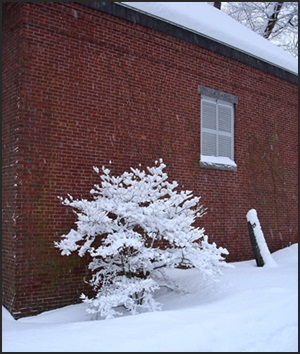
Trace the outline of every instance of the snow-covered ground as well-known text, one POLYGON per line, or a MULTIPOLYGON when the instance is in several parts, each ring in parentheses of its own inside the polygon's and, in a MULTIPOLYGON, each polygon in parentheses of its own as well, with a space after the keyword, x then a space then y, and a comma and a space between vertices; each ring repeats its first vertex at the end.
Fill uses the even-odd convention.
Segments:
POLYGON ((14 320, 4 307, 2 310, 2 352, 298 352, 298 243, 271 254, 277 266, 257 267, 255 260, 231 263, 235 268, 225 268, 217 283, 203 279, 196 269, 184 270, 171 270, 170 274, 176 282, 186 292, 176 293, 163 287, 156 293, 156 299, 162 303, 162 310, 134 315, 129 314, 109 320, 104 319, 91 321, 85 311, 84 303, 42 313, 37 316, 14 320))

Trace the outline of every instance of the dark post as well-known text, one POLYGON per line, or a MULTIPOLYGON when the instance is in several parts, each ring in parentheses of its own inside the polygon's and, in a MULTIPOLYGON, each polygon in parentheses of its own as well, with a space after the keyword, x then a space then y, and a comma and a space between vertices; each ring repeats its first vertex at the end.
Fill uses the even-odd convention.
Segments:
POLYGON ((264 266, 264 262, 262 257, 260 251, 256 238, 254 233, 254 229, 256 226, 256 224, 250 224, 252 223, 248 221, 248 227, 251 243, 254 254, 258 268, 264 266))

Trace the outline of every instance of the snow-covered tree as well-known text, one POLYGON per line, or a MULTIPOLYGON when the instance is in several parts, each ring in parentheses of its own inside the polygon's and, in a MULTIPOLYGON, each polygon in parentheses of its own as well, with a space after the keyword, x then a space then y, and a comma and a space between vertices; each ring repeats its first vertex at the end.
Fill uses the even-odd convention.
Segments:
POLYGON ((77 230, 73 229, 54 245, 60 249, 62 255, 69 255, 76 251, 81 258, 87 253, 92 257, 89 267, 92 273, 90 283, 96 293, 96 297, 89 299, 86 295, 81 296, 82 300, 89 305, 87 311, 91 314, 102 317, 111 318, 122 313, 117 309, 122 306, 133 314, 141 310, 152 311, 160 308, 160 304, 154 300, 154 291, 160 287, 160 270, 165 267, 196 268, 204 274, 213 278, 227 265, 223 256, 228 254, 227 249, 219 247, 214 243, 210 244, 203 228, 193 226, 196 219, 201 217, 207 212, 200 203, 200 197, 193 196, 191 191, 177 189, 178 185, 176 181, 168 182, 168 174, 163 170, 166 166, 161 159, 152 167, 147 167, 147 171, 133 168, 119 176, 111 176, 111 171, 103 166, 101 175, 98 168, 94 167, 95 172, 100 175, 101 183, 94 186, 90 192, 93 196, 92 200, 76 200, 70 195, 66 198, 59 197, 63 205, 72 207, 77 216, 77 230))
POLYGON ((298 2, 224 2, 220 3, 208 2, 210 4, 220 9, 244 25, 250 28, 255 32, 264 37, 296 57, 298 57, 298 2))

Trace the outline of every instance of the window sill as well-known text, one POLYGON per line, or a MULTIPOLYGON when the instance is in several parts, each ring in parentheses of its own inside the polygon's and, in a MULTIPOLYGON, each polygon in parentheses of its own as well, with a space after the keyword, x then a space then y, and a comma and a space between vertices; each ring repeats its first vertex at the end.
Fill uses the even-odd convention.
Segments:
POLYGON ((237 171, 237 166, 234 161, 226 157, 218 157, 201 155, 200 166, 200 167, 205 168, 221 170, 230 171, 237 171))

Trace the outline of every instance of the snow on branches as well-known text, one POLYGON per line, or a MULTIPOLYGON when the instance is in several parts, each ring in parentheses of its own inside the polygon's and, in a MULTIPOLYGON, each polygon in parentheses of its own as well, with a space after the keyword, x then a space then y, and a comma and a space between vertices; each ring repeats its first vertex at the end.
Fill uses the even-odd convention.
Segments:
POLYGON ((102 167, 102 175, 98 168, 94 166, 94 171, 100 175, 101 183, 94 186, 90 192, 93 197, 92 201, 84 200, 76 200, 70 195, 65 199, 59 197, 63 205, 72 207, 77 216, 77 229, 71 229, 68 234, 62 236, 61 242, 55 242, 55 246, 60 250, 62 255, 69 255, 76 250, 81 258, 87 253, 93 258, 88 267, 92 272, 90 283, 97 295, 91 299, 82 294, 81 299, 89 305, 87 312, 97 317, 112 318, 122 313, 116 310, 122 306, 134 315, 141 310, 152 311, 160 309, 160 304, 154 300, 153 294, 159 287, 159 270, 163 268, 196 268, 204 274, 213 278, 217 274, 221 274, 221 269, 227 265, 222 255, 228 255, 227 249, 219 247, 214 243, 210 244, 203 228, 193 226, 195 219, 203 216, 206 211, 200 203, 200 197, 193 196, 192 191, 177 191, 178 182, 169 183, 167 174, 164 170, 166 166, 161 158, 153 167, 147 167, 146 171, 132 168, 120 176, 112 176, 109 169, 102 167))

